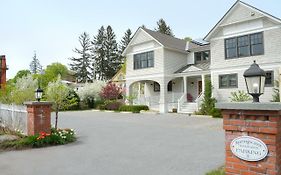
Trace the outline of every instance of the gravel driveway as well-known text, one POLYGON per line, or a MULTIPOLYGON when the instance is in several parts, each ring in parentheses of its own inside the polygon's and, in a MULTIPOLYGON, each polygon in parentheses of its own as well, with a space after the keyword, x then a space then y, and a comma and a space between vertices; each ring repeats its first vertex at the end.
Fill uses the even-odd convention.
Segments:
POLYGON ((64 112, 60 113, 59 127, 64 127, 73 128, 77 131, 78 141, 67 145, 52 147, 20 151, 13 151, 0 153, 0 175, 203 175, 207 172, 224 164, 224 134, 222 128, 222 120, 209 118, 189 117, 185 115, 173 114, 158 115, 152 114, 127 114, 87 111, 82 112, 64 112))

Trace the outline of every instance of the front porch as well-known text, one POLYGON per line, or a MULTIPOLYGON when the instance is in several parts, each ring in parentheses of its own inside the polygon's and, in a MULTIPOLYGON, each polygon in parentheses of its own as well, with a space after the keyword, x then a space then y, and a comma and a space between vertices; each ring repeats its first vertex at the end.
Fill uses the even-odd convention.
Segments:
POLYGON ((164 84, 161 85, 167 87, 163 88, 158 82, 150 80, 143 80, 135 82, 130 85, 130 95, 134 97, 133 104, 140 105, 147 105, 150 109, 158 111, 162 113, 168 112, 172 112, 176 108, 178 113, 192 113, 198 110, 203 96, 202 93, 204 90, 204 83, 205 75, 194 75, 192 76, 186 76, 176 77, 164 84), (163 103, 161 108, 161 101, 165 102, 163 103), (164 112, 163 109, 163 104, 164 106, 164 112))

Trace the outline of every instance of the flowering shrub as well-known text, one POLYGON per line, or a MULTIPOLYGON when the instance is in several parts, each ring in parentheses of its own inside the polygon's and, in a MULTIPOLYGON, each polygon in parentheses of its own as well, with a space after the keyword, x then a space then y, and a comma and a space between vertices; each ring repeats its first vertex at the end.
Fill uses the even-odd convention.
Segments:
POLYGON ((104 87, 102 89, 100 93, 100 95, 103 99, 108 100, 115 100, 119 98, 120 97, 121 97, 122 92, 122 88, 121 88, 114 83, 111 82, 109 83, 104 87))

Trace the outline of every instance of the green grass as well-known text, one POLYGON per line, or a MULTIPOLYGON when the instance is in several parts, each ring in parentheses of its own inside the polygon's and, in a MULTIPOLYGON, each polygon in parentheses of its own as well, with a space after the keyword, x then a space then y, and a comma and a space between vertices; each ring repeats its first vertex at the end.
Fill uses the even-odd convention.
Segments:
POLYGON ((221 167, 216 170, 211 171, 207 173, 205 174, 207 175, 225 175, 224 167, 221 167))

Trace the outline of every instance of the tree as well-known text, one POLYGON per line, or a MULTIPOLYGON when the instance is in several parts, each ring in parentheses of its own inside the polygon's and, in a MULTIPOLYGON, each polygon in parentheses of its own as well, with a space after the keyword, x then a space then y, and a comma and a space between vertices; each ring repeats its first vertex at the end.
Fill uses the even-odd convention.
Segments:
POLYGON ((90 51, 92 47, 89 35, 85 32, 79 36, 79 41, 80 45, 82 48, 80 49, 76 48, 75 47, 74 52, 80 56, 76 57, 73 57, 69 59, 73 62, 70 64, 71 70, 75 71, 75 74, 78 82, 80 82, 84 83, 90 80, 91 80, 92 74, 91 75, 92 65, 92 60, 91 56, 90 51))
POLYGON ((45 70, 45 72, 40 79, 41 79, 41 86, 44 87, 42 88, 47 87, 48 83, 54 81, 58 78, 58 76, 62 77, 62 79, 66 77, 67 76, 69 71, 68 70, 66 66, 60 63, 52 63, 52 64, 47 66, 45 70))
POLYGON ((42 67, 38 59, 37 58, 36 52, 34 52, 34 55, 30 64, 30 70, 32 74, 36 74, 41 73, 42 69, 42 67))
POLYGON ((105 41, 105 57, 108 63, 105 70, 105 76, 106 80, 108 80, 112 78, 117 72, 120 68, 122 63, 121 58, 119 54, 118 49, 116 38, 116 36, 112 29, 110 25, 109 25, 106 30, 105 41))
POLYGON ((161 18, 157 23, 157 28, 156 26, 155 31, 162 33, 167 35, 174 36, 172 31, 170 27, 171 26, 168 26, 164 20, 164 19, 161 18))
POLYGON ((10 102, 12 103, 19 104, 23 104, 23 102, 27 101, 31 101, 35 100, 34 92, 38 87, 38 83, 37 79, 33 79, 32 75, 30 74, 26 75, 28 76, 23 76, 22 78, 18 78, 11 92, 11 98, 10 102))
POLYGON ((121 43, 120 41, 120 46, 119 49, 120 47, 120 52, 123 53, 123 52, 128 45, 132 38, 132 33, 130 29, 127 29, 123 37, 122 38, 121 43))
POLYGON ((70 93, 70 89, 66 85, 61 82, 61 78, 59 76, 56 81, 52 82, 49 83, 47 89, 46 94, 47 100, 53 102, 52 108, 54 109, 55 113, 55 127, 57 130, 58 120, 58 116, 59 110, 62 110, 70 107, 77 104, 77 100, 74 98, 69 99, 68 97, 70 93))
POLYGON ((205 88, 204 95, 201 106, 200 111, 201 114, 206 115, 212 115, 214 117, 221 117, 221 113, 220 110, 215 108, 216 99, 212 97, 212 86, 210 78, 205 77, 205 88))
POLYGON ((105 86, 105 82, 103 81, 95 81, 92 83, 86 83, 83 87, 78 89, 77 93, 80 99, 83 101, 88 104, 88 106, 92 108, 95 101, 96 100, 100 98, 99 94, 100 94, 102 88, 105 86))
POLYGON ((108 100, 114 100, 118 99, 121 95, 122 91, 122 89, 114 83, 111 82, 109 83, 104 87, 102 89, 100 93, 100 95, 103 99, 108 100))
POLYGON ((103 26, 101 26, 101 27, 98 31, 98 33, 94 38, 92 42, 93 47, 92 51, 93 59, 93 69, 94 79, 105 80, 105 71, 107 64, 108 64, 106 59, 105 58, 105 30, 103 26))
POLYGON ((190 37, 185 37, 184 40, 187 41, 192 41, 192 38, 190 37))
POLYGON ((12 80, 13 83, 16 83, 17 79, 24 77, 25 77, 30 74, 31 74, 30 70, 22 70, 18 71, 14 78, 12 80))

